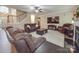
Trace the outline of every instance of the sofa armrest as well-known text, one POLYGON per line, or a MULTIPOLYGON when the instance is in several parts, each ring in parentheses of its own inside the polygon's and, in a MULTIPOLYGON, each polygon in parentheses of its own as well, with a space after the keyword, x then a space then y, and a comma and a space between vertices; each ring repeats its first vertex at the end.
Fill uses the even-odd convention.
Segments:
POLYGON ((41 37, 37 38, 37 40, 35 41, 35 45, 33 46, 35 46, 34 51, 42 44, 46 41, 46 38, 42 37, 41 37))
POLYGON ((36 41, 46 41, 46 38, 42 37, 38 37, 37 39, 39 40, 36 41))
POLYGON ((16 40, 14 44, 15 47, 18 53, 30 53, 31 52, 29 48, 24 39, 18 39, 20 40, 16 40))
POLYGON ((14 44, 14 40, 7 30, 5 31, 8 39, 11 44, 14 44))

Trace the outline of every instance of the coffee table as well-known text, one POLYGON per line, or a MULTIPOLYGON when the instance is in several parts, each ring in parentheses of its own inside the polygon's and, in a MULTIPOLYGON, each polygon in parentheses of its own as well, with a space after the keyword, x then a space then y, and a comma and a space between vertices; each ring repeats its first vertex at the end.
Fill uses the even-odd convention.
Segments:
POLYGON ((42 36, 43 35, 48 32, 48 30, 44 28, 39 28, 41 29, 37 29, 36 33, 42 36))

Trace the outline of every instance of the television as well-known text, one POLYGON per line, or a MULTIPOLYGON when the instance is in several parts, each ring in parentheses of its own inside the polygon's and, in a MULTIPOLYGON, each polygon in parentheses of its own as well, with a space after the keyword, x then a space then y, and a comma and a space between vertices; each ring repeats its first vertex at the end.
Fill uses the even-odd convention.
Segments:
POLYGON ((59 21, 59 16, 54 16, 56 17, 47 17, 47 23, 57 23, 58 25, 59 21))

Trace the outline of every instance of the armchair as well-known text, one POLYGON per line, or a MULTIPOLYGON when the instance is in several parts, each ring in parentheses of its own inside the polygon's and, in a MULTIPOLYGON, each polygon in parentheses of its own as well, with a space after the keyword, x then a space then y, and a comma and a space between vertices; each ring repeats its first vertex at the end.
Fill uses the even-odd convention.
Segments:
POLYGON ((71 45, 73 45, 73 37, 74 33, 73 30, 74 32, 73 25, 68 23, 69 24, 64 24, 63 26, 64 34, 65 42, 71 45))

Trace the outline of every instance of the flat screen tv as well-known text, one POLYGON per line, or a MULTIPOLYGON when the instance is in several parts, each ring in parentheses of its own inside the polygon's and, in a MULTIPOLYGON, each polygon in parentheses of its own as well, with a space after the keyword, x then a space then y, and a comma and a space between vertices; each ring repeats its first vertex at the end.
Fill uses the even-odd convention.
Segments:
POLYGON ((58 25, 59 21, 59 16, 54 16, 56 17, 47 17, 47 23, 57 23, 58 25))

